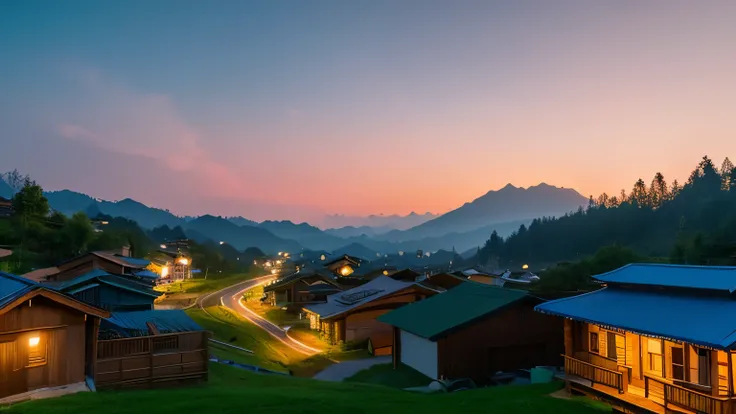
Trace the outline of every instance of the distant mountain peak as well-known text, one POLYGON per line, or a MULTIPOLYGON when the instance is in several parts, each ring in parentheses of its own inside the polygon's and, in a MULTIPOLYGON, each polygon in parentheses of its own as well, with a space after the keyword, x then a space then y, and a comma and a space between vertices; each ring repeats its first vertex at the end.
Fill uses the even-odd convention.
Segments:
POLYGON ((508 183, 502 188, 498 191, 510 190, 514 190, 518 188, 516 187, 510 183, 508 183))

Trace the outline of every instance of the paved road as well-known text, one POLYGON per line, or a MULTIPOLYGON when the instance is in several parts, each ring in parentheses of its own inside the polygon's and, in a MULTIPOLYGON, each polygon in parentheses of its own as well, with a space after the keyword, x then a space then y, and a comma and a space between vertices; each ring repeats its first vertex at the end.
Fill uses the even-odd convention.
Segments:
POLYGON ((384 356, 382 357, 378 357, 358 360, 346 361, 336 364, 330 366, 315 375, 313 378, 318 380, 340 382, 352 376, 358 372, 369 368, 374 365, 391 363, 392 361, 391 356, 384 356))
POLYGON ((318 349, 312 348, 293 339, 282 329, 248 309, 240 302, 244 292, 255 287, 269 282, 276 278, 269 275, 244 281, 216 292, 203 296, 199 301, 199 306, 203 309, 207 307, 222 305, 237 313, 264 330, 275 338, 296 351, 306 355, 316 355, 322 351, 318 349))

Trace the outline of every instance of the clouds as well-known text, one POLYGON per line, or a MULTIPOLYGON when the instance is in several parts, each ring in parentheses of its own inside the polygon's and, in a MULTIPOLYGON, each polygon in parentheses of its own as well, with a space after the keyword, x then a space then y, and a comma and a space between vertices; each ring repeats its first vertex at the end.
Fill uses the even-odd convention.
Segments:
POLYGON ((221 196, 231 196, 248 191, 236 173, 217 162, 210 153, 203 148, 202 142, 204 138, 197 129, 179 114, 175 104, 168 95, 136 91, 106 76, 98 70, 79 70, 73 80, 77 89, 77 98, 69 101, 69 107, 60 110, 55 132, 65 139, 82 141, 116 153, 145 157, 176 173, 192 173, 199 178, 192 184, 198 186, 202 195, 221 196))

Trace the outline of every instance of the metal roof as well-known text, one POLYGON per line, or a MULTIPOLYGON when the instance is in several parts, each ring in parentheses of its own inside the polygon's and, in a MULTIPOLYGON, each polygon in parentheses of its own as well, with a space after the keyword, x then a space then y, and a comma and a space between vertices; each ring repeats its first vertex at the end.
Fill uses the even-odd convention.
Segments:
POLYGON ((717 290, 732 292, 736 291, 736 266, 703 266, 660 264, 630 264, 609 272, 595 276, 594 279, 607 283, 616 284, 629 284, 698 289, 717 290))
POLYGON ((91 284, 102 283, 122 289, 149 296, 156 298, 162 295, 161 293, 154 291, 151 287, 125 277, 112 274, 100 269, 95 269, 74 279, 58 284, 54 284, 50 283, 45 285, 55 286, 59 290, 70 293, 73 291, 80 291, 79 286, 86 284, 91 284))
POLYGON ((329 318, 343 313, 406 288, 413 286, 416 283, 398 281, 386 276, 380 276, 373 280, 360 286, 328 296, 326 303, 317 304, 305 306, 305 310, 318 314, 322 318, 329 318))
POLYGON ((28 279, 18 276, 2 272, 0 272, 0 308, 9 303, 22 296, 40 285, 28 279))
POLYGON ((134 276, 138 277, 154 279, 158 279, 160 276, 157 274, 149 270, 141 270, 143 271, 134 272, 134 276))
POLYGON ((695 295, 691 293, 634 290, 611 286, 593 292, 540 304, 535 309, 540 312, 569 318, 595 324, 612 327, 647 335, 664 337, 719 349, 732 349, 736 340, 736 322, 725 315, 736 314, 736 301, 727 295, 695 295))
POLYGON ((111 329, 116 331, 122 335, 127 337, 148 335, 148 328, 147 323, 154 323, 161 333, 170 333, 196 331, 204 330, 195 322, 182 310, 147 310, 145 311, 121 312, 115 312, 111 314, 110 318, 102 320, 101 329, 111 329))
POLYGON ((510 304, 527 297, 527 292, 509 289, 468 281, 449 290, 421 301, 409 304, 379 317, 378 320, 424 338, 433 340, 447 332, 490 314, 510 304))

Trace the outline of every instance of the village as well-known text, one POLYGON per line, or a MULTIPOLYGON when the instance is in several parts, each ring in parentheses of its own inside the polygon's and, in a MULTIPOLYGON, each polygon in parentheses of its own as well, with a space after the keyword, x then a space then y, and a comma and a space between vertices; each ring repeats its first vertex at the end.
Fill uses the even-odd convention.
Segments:
POLYGON ((118 251, 94 251, 24 275, 0 274, 0 368, 0 405, 85 392, 143 388, 198 387, 207 382, 213 364, 273 377, 305 374, 246 363, 256 351, 246 349, 200 325, 191 310, 228 312, 236 318, 217 322, 251 325, 309 357, 329 353, 335 362, 308 371, 315 381, 349 381, 351 376, 370 379, 373 371, 386 378, 412 378, 400 386, 413 393, 455 392, 471 389, 499 389, 560 381, 563 395, 584 395, 624 412, 697 412, 719 414, 733 412, 735 328, 716 315, 726 314, 732 305, 736 267, 670 265, 633 263, 593 278, 600 288, 556 298, 541 298, 526 288, 540 278, 529 270, 489 272, 472 269, 425 268, 420 251, 405 269, 377 260, 319 252, 281 253, 254 259, 255 274, 230 286, 202 295, 191 304, 177 309, 161 305, 180 285, 193 281, 199 273, 187 251, 186 239, 161 245, 152 258, 134 258, 126 245, 118 251), (674 309, 682 309, 674 320, 674 309))

